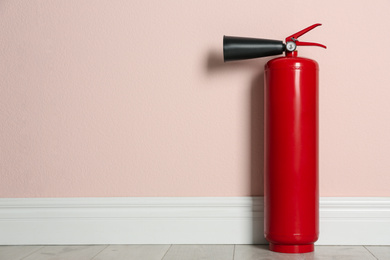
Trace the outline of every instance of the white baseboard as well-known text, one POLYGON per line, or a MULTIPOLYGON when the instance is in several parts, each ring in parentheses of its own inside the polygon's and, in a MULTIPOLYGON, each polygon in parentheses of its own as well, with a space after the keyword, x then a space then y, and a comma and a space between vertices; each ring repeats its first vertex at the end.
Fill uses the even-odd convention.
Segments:
MULTIPOLYGON (((0 199, 0 244, 4 245, 37 244, 262 244, 266 243, 263 237, 263 197, 132 197, 130 198, 56 198, 0 199)), ((347 198, 323 197, 320 201, 320 238, 316 245, 390 245, 390 197, 347 198)))

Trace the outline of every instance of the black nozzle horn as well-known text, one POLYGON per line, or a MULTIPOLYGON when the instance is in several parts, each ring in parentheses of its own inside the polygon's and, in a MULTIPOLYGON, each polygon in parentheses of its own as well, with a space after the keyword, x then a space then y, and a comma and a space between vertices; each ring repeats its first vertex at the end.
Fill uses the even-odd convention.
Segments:
POLYGON ((230 61, 256 58, 277 55, 282 54, 285 49, 285 45, 282 41, 265 39, 253 38, 240 37, 228 36, 224 36, 223 41, 223 45, 224 61, 230 61))

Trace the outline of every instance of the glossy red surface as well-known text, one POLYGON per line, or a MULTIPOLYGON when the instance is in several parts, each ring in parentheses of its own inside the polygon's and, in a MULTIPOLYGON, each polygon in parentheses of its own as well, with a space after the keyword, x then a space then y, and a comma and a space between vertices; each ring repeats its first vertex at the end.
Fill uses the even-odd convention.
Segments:
POLYGON ((287 253, 297 253, 310 252, 314 250, 313 243, 318 239, 319 231, 319 201, 318 178, 318 64, 313 60, 297 57, 297 52, 292 52, 286 57, 273 59, 267 63, 265 71, 265 189, 265 237, 270 243, 270 250, 287 253))

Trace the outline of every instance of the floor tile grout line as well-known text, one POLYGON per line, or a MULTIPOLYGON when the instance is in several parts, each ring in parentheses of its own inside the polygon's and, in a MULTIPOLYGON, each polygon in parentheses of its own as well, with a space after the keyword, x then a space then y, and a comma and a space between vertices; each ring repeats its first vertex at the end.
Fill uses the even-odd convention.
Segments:
MULTIPOLYGON (((36 244, 37 248, 32 250, 33 251, 24 256, 18 256, 22 258, 17 258, 21 260, 26 260, 35 255, 39 257, 39 251, 41 251, 46 250, 44 249, 56 245, 37 245, 36 244)), ((166 260, 170 257, 167 258, 165 257, 170 256, 169 251, 177 244, 169 244, 165 245, 168 246, 165 253, 164 252, 163 256, 160 255, 161 258, 158 259, 162 260, 166 260)), ((92 258, 87 258, 91 260, 96 259, 101 253, 112 245, 113 244, 102 244, 103 248, 96 253, 92 258)), ((364 249, 368 251, 369 255, 371 255, 375 258, 372 258, 378 260, 380 259, 380 257, 375 255, 374 252, 369 249, 370 247, 366 245, 359 245, 359 247, 363 247, 364 249)), ((233 247, 232 260, 236 259, 235 255, 236 255, 237 246, 239 246, 236 244, 232 244, 233 247)), ((307 259, 305 254, 301 254, 303 255, 303 259, 307 259)), ((336 247, 338 246, 342 247, 346 245, 335 245, 336 247)), ((317 247, 322 247, 323 245, 319 246, 317 247)), ((92 246, 94 245, 90 245, 88 246, 92 246)), ((389 245, 386 247, 390 247, 389 245)))
POLYGON ((91 258, 91 260, 92 260, 97 256, 103 251, 109 247, 110 245, 111 244, 107 244, 106 246, 91 258))
POLYGON ((37 252, 45 247, 45 245, 44 245, 40 246, 40 247, 29 254, 19 259, 22 260, 28 257, 37 252))
POLYGON ((362 246, 376 259, 379 260, 365 245, 362 246))
POLYGON ((171 248, 173 244, 170 244, 169 248, 167 250, 161 259, 162 260, 164 259, 168 252, 171 248))

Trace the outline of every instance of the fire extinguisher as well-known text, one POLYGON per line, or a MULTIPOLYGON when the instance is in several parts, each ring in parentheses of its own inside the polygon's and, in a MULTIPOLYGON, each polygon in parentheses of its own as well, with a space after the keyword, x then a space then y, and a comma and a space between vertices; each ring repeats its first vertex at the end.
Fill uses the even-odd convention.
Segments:
POLYGON ((316 61, 306 58, 298 57, 297 46, 317 46, 327 48, 322 44, 298 41, 298 38, 321 24, 314 24, 286 38, 285 43, 275 40, 224 36, 223 46, 224 54, 224 61, 229 61, 270 56, 285 53, 285 57, 279 57, 271 60, 265 65, 264 120, 264 234, 269 243, 270 250, 285 253, 302 253, 314 251, 314 242, 318 240, 319 230, 319 198, 318 175, 318 65, 316 61))

